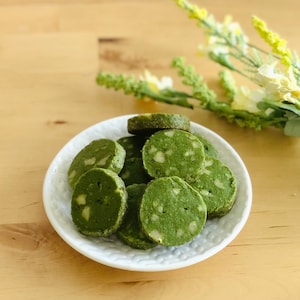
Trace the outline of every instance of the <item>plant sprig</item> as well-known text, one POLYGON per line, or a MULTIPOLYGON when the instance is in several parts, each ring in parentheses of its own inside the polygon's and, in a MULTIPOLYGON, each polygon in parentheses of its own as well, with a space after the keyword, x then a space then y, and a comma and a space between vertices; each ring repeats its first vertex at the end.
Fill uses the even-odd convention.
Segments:
POLYGON ((223 22, 217 22, 212 14, 208 13, 206 9, 199 7, 184 0, 175 0, 178 6, 187 12, 190 18, 195 19, 198 25, 204 32, 207 37, 207 43, 200 45, 199 52, 226 69, 219 73, 220 83, 226 95, 226 99, 220 100, 214 91, 210 89, 201 75, 197 73, 192 65, 187 65, 183 57, 174 57, 171 66, 177 70, 178 76, 182 79, 182 83, 191 89, 189 93, 177 90, 173 86, 172 78, 164 77, 160 80, 148 71, 141 78, 137 79, 133 76, 117 75, 110 73, 100 72, 97 77, 98 85, 117 90, 122 90, 126 94, 130 94, 139 99, 147 99, 192 109, 197 108, 208 110, 242 127, 248 127, 257 130, 272 126, 282 128, 285 134, 300 136, 300 59, 296 52, 289 49, 286 41, 277 34, 269 29, 264 21, 255 16, 252 17, 252 24, 258 33, 270 48, 269 52, 252 44, 244 33, 239 24, 227 16, 223 22), (231 73, 236 73, 245 77, 256 84, 257 88, 253 89, 243 86, 238 87, 231 73))

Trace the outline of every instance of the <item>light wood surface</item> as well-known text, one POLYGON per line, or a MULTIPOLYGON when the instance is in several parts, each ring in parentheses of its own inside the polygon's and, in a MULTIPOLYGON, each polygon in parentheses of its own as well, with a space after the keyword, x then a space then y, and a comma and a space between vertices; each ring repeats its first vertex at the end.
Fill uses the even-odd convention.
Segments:
MULTIPOLYGON (((140 74, 146 68, 159 75, 167 74, 175 75, 170 66, 171 57, 182 55, 201 72, 213 87, 216 77, 216 67, 195 55, 196 48, 202 37, 201 30, 170 0, 113 0, 109 1, 35 0, 0 0, 0 91, 1 95, 0 116, 0 192, 1 198, 0 221, 0 299, 44 299, 233 299, 300 299, 300 188, 299 183, 300 161, 300 138, 285 137, 280 131, 270 129, 260 132, 239 128, 224 121, 207 112, 198 110, 192 111, 162 104, 140 102, 122 94, 99 87, 95 83, 95 77, 99 69, 123 73, 140 74), (205 261, 179 270, 149 273, 122 271, 96 263, 78 253, 62 241, 51 226, 45 214, 42 199, 42 186, 46 170, 56 154, 68 140, 88 126, 118 115, 143 112, 182 112, 193 120, 215 131, 229 142, 238 152, 248 168, 253 183, 253 205, 248 222, 237 238, 221 252, 205 261)), ((300 2, 293 0, 254 0, 250 1, 226 0, 196 0, 198 5, 205 7, 221 20, 228 13, 232 14, 252 39, 260 43, 250 24, 251 15, 255 14, 267 21, 268 25, 287 39, 290 47, 300 50, 299 27, 300 2)))

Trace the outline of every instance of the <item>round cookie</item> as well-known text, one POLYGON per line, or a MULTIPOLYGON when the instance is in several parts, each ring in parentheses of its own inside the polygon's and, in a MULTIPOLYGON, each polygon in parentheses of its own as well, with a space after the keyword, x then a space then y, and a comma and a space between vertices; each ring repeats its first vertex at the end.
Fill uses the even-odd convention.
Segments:
POLYGON ((181 178, 174 176, 172 177, 165 177, 152 180, 148 185, 141 200, 139 216, 142 227, 147 236, 156 243, 166 246, 176 246, 184 244, 190 241, 201 232, 206 222, 207 211, 206 206, 200 194, 181 178))
POLYGON ((206 156, 214 157, 217 158, 218 156, 217 150, 215 148, 208 140, 201 135, 197 133, 193 133, 202 143, 203 144, 206 156))
POLYGON ((151 134, 159 130, 166 129, 179 129, 187 131, 190 131, 190 120, 186 116, 179 114, 155 113, 144 113, 146 114, 141 114, 134 117, 128 119, 128 132, 134 134, 151 134))
POLYGON ((149 182, 151 178, 145 170, 143 164, 142 158, 140 157, 131 157, 133 158, 126 159, 123 168, 119 174, 119 175, 123 180, 126 186, 137 183, 145 183, 149 182))
POLYGON ((72 162, 69 168, 68 173, 68 180, 71 187, 73 188, 81 175, 87 171, 95 167, 109 169, 117 173, 120 172, 124 164, 126 152, 120 144, 112 140, 108 139, 99 139, 93 141, 82 149, 75 157, 72 162))
POLYGON ((116 231, 120 225, 127 207, 127 193, 124 183, 118 175, 111 170, 98 168, 95 168, 88 171, 82 175, 75 186, 72 197, 71 208, 71 214, 74 223, 80 232, 86 235, 93 236, 107 236, 116 231))
POLYGON ((203 145, 196 136, 190 133, 185 131, 174 129, 169 130, 162 130, 155 133, 147 140, 142 150, 142 154, 144 166, 149 175, 155 178, 169 176, 178 176, 184 179, 188 182, 194 182, 199 177, 205 158, 205 154, 203 145))
POLYGON ((221 217, 228 213, 232 207, 234 203, 236 198, 237 188, 237 183, 235 177, 231 171, 224 163, 217 159, 212 157, 208 157, 205 162, 205 168, 203 169, 202 174, 197 181, 191 184, 202 196, 207 206, 208 218, 221 217))
POLYGON ((142 153, 141 152, 143 147, 146 140, 146 138, 142 136, 133 135, 131 136, 127 136, 123 137, 116 141, 125 149, 126 153, 126 159, 129 159, 135 157, 142 157, 142 153))
POLYGON ((144 250, 152 248, 156 246, 156 244, 147 238, 142 229, 139 221, 138 214, 140 202, 146 187, 146 184, 134 184, 127 187, 128 199, 128 206, 126 214, 124 219, 120 227, 117 232, 117 236, 126 244, 134 248, 138 249, 142 249, 144 250))

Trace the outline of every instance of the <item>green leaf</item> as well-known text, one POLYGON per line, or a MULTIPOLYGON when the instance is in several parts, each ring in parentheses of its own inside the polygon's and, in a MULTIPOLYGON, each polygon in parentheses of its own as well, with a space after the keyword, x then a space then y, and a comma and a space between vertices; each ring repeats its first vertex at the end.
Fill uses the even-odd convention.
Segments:
POLYGON ((286 110, 290 111, 299 116, 300 116, 300 110, 296 107, 294 106, 296 105, 284 103, 281 103, 277 106, 279 107, 286 110))
POLYGON ((236 71, 236 69, 235 67, 229 59, 227 55, 223 53, 219 53, 217 54, 213 52, 209 52, 209 56, 212 60, 221 65, 231 70, 236 71))
POLYGON ((295 117, 297 118, 292 118, 287 121, 284 128, 284 134, 288 136, 295 136, 300 137, 300 117, 295 117))
POLYGON ((291 112, 296 115, 300 116, 300 111, 294 104, 281 102, 269 100, 265 100, 258 103, 258 108, 262 110, 266 110, 268 108, 272 108, 276 110, 280 109, 280 110, 284 111, 288 111, 291 112))

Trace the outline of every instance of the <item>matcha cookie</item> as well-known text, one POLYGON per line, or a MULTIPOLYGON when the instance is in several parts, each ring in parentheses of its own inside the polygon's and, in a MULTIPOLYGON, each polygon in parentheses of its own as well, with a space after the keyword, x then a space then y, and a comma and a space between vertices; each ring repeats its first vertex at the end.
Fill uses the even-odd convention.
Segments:
POLYGON ((142 157, 142 153, 141 152, 143 147, 146 140, 146 138, 142 136, 139 136, 134 135, 130 136, 127 136, 123 137, 116 141, 125 149, 126 153, 126 159, 129 159, 135 157, 142 157))
POLYGON ((171 130, 162 130, 155 133, 148 139, 143 148, 142 153, 144 166, 149 175, 155 178, 169 176, 177 176, 182 178, 189 182, 194 182, 199 177, 205 158, 205 154, 203 145, 199 140, 199 139, 189 132, 173 129, 171 130))
POLYGON ((145 170, 143 164, 142 158, 140 157, 131 157, 133 158, 126 159, 123 168, 119 174, 119 175, 123 180, 124 181, 126 186, 128 186, 135 183, 145 183, 149 182, 151 178, 145 170))
POLYGON ((214 157, 217 158, 218 156, 217 150, 214 147, 210 142, 201 135, 197 133, 194 133, 194 134, 202 143, 203 144, 206 156, 214 157))
POLYGON ((235 177, 231 171, 224 163, 217 159, 210 157, 205 161, 205 167, 202 172, 202 174, 196 182, 192 183, 192 185, 202 196, 207 206, 208 218, 221 217, 228 213, 232 207, 234 203, 236 198, 237 188, 237 183, 235 177))
POLYGON ((98 168, 94 168, 83 174, 79 179, 73 191, 71 206, 71 214, 74 223, 80 232, 86 235, 93 236, 107 236, 116 231, 120 225, 127 207, 127 193, 124 183, 118 175, 111 170, 98 168))
POLYGON ((141 200, 139 216, 142 227, 147 236, 156 243, 166 246, 176 246, 184 244, 190 241, 201 232, 206 222, 207 211, 206 206, 200 194, 181 178, 174 176, 172 177, 165 177, 152 180, 148 185, 141 200))
POLYGON ((123 167, 126 153, 122 146, 118 143, 112 140, 108 139, 101 139, 93 141, 85 147, 76 155, 71 164, 68 171, 68 180, 71 187, 73 188, 81 175, 87 171, 95 167, 109 169, 117 173, 119 173, 123 167))
POLYGON ((147 238, 142 229, 140 223, 138 216, 140 202, 146 187, 146 184, 134 184, 127 187, 128 199, 128 208, 124 219, 122 224, 117 232, 117 236, 126 244, 134 248, 141 249, 149 249, 155 247, 156 243, 153 242, 147 238))
POLYGON ((186 116, 178 114, 156 113, 148 113, 144 114, 141 114, 137 116, 128 119, 128 132, 134 134, 151 134, 157 131, 164 129, 179 129, 187 131, 190 131, 190 121, 186 116))

